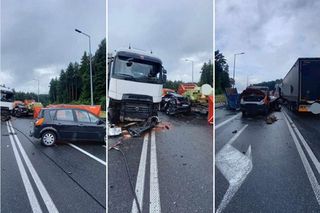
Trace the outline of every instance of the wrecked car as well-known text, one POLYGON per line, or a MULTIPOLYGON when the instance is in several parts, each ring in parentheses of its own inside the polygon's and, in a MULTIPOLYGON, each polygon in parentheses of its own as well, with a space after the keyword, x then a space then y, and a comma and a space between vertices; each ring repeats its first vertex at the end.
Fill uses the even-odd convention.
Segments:
POLYGON ((28 116, 28 108, 22 103, 16 103, 14 107, 12 112, 13 116, 18 117, 24 116, 28 116))
POLYGON ((267 87, 250 86, 241 93, 240 98, 240 109, 242 112, 243 116, 250 115, 262 114, 265 115, 269 112, 270 106, 269 88, 267 87))
POLYGON ((168 93, 162 97, 162 102, 161 100, 160 107, 161 111, 164 111, 167 115, 171 115, 179 113, 187 113, 191 112, 191 103, 188 98, 185 97, 176 93, 168 93))

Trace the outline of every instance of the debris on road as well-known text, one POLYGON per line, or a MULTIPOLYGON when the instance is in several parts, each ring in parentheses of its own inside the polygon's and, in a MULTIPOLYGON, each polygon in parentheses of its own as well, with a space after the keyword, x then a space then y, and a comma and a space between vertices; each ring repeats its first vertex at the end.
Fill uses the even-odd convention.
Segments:
POLYGON ((271 124, 278 120, 276 116, 273 114, 269 115, 266 119, 266 123, 268 124, 271 124))
POLYGON ((122 134, 122 130, 121 127, 117 127, 114 125, 109 125, 108 131, 108 135, 111 136, 118 136, 122 134))
POLYGON ((233 134, 237 133, 237 130, 235 130, 232 132, 233 134))
POLYGON ((138 137, 144 132, 155 127, 158 122, 159 124, 159 120, 157 116, 152 116, 145 121, 135 125, 128 128, 127 129, 131 136, 136 137, 138 137))

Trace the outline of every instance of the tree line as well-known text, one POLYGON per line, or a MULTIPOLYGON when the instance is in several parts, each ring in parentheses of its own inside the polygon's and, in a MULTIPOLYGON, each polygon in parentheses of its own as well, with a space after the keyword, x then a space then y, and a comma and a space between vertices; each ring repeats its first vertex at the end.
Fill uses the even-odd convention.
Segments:
POLYGON ((215 53, 215 93, 217 94, 221 94, 225 92, 225 88, 227 88, 231 87, 231 83, 233 82, 233 79, 230 79, 229 76, 229 67, 227 62, 225 58, 222 53, 218 50, 216 50, 215 53))
MULTIPOLYGON (((199 82, 197 82, 197 85, 200 86, 204 84, 208 84, 212 86, 210 87, 213 87, 213 65, 210 59, 209 61, 204 63, 201 69, 201 74, 199 82)), ((178 88, 181 83, 186 83, 180 80, 176 81, 178 80, 171 81, 173 80, 167 80, 163 87, 175 90, 178 90, 178 88)))
MULTIPOLYGON (((70 62, 66 69, 62 69, 59 76, 50 80, 49 99, 51 103, 55 103, 57 104, 61 103, 80 104, 90 104, 90 74, 89 70, 90 66, 89 55, 85 51, 82 57, 80 63, 76 62, 70 62)), ((92 57, 92 66, 93 86, 93 90, 94 104, 99 105, 105 110, 106 100, 106 39, 103 39, 99 45, 98 49, 92 57)))

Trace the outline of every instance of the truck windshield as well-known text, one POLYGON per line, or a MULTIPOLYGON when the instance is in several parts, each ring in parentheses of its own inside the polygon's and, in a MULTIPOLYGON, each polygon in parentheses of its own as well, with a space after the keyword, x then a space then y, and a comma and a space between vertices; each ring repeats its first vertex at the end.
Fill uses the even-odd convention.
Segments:
POLYGON ((139 59, 136 59, 124 57, 117 57, 114 64, 113 75, 113 77, 116 77, 122 79, 142 82, 155 83, 161 83, 161 64, 151 62, 139 59))
POLYGON ((0 92, 1 96, 1 101, 6 102, 13 102, 14 100, 14 94, 12 92, 6 91, 1 90, 0 92))

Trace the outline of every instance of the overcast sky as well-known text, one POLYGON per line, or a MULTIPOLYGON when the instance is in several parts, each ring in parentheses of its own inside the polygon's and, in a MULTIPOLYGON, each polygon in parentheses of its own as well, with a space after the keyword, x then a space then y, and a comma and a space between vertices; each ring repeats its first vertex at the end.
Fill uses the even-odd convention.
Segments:
POLYGON ((232 76, 233 68, 233 57, 234 53, 245 52, 244 55, 237 56, 236 69, 236 85, 240 90, 244 89, 247 83, 247 75, 250 83, 255 83, 283 78, 295 62, 298 57, 319 57, 320 49, 319 41, 320 37, 320 1, 314 0, 282 0, 274 1, 252 0, 216 0, 216 49, 220 50, 225 56, 229 64, 230 76, 232 76))
POLYGON ((84 51, 88 49, 88 38, 75 32, 74 29, 77 28, 91 35, 92 45, 92 55, 96 50, 101 40, 106 37, 106 4, 104 0, 35 0, 31 1, 9 0, 1 0, 1 71, 0 84, 4 84, 19 91, 37 92, 37 82, 32 79, 40 79, 40 93, 47 93, 49 89, 48 86, 51 78, 59 75, 61 69, 65 69, 69 62, 79 62, 84 51))
POLYGON ((168 72, 168 79, 175 80, 191 81, 192 64, 183 60, 187 58, 194 60, 194 80, 199 81, 201 66, 206 62, 213 57, 213 6, 212 0, 203 0, 199 1, 189 0, 178 0, 174 1, 170 0, 155 1, 143 0, 109 0, 109 30, 109 51, 113 51, 122 48, 128 48, 130 42, 132 47, 148 51, 152 50, 155 55, 161 58, 163 65, 168 72))

